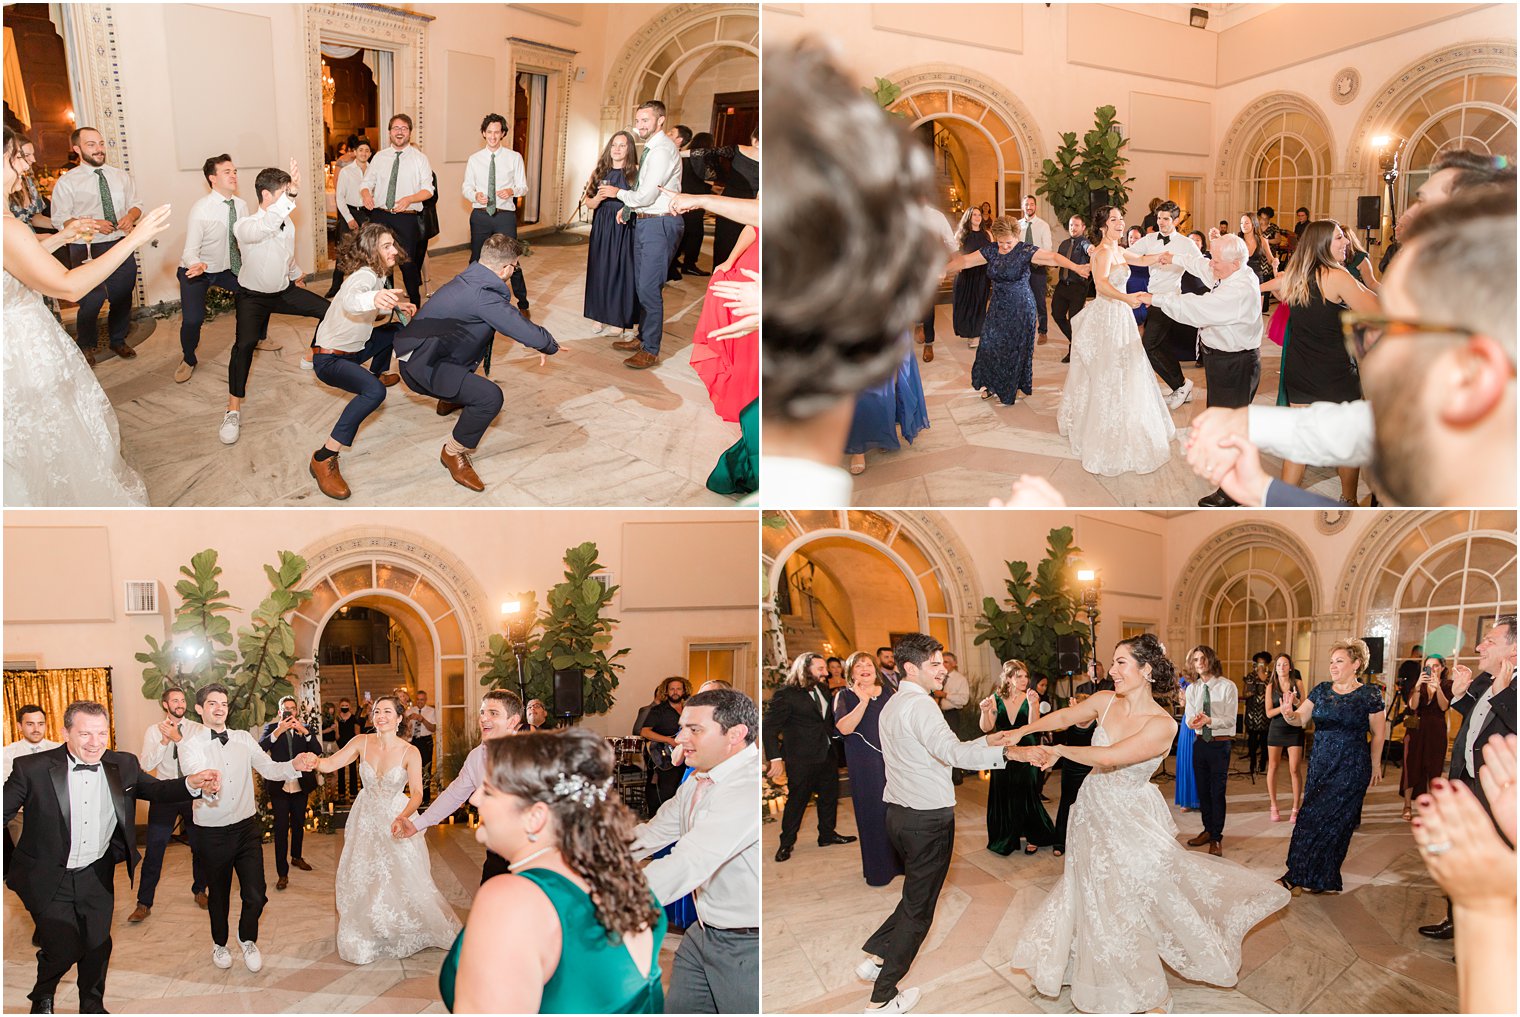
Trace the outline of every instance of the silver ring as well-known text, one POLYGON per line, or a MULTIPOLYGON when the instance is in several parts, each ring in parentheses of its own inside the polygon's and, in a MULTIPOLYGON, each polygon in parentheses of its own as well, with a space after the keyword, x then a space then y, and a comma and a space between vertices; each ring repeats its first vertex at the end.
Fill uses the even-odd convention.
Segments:
POLYGON ((1443 854, 1450 851, 1454 845, 1449 841, 1445 841, 1438 843, 1425 845, 1424 849, 1428 854, 1437 855, 1443 854))

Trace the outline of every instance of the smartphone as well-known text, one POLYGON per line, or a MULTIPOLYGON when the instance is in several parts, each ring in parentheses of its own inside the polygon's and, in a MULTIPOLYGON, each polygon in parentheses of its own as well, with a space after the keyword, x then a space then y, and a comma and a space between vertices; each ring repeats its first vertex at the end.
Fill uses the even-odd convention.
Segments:
POLYGON ((372 693, 368 691, 364 691, 363 698, 365 702, 372 702, 372 693))

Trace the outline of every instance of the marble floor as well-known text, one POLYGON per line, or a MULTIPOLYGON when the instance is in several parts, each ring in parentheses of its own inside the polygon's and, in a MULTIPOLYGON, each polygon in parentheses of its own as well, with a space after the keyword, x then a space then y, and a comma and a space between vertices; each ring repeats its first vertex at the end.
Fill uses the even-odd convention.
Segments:
MULTIPOLYGON (((734 500, 705 490, 705 481, 722 451, 738 439, 739 426, 719 419, 690 363, 690 342, 705 291, 706 277, 690 277, 665 287, 666 328, 660 365, 644 371, 628 370, 608 337, 591 336, 593 323, 582 317, 586 244, 584 228, 537 240, 523 263, 533 319, 553 333, 563 350, 541 366, 536 352, 497 335, 491 377, 504 389, 505 407, 482 440, 474 465, 488 488, 479 494, 452 482, 438 456, 456 418, 440 419, 434 403, 398 384, 360 430, 355 447, 342 455, 342 471, 354 494, 348 502, 333 502, 321 494, 307 471, 310 457, 326 438, 350 394, 323 384, 298 365, 316 324, 305 317, 275 316, 268 334, 283 350, 256 353, 244 407, 241 439, 226 447, 216 437, 226 407, 228 363, 236 319, 229 311, 203 327, 197 373, 181 385, 172 376, 181 359, 178 314, 159 321, 134 360, 102 359, 95 371, 117 411, 126 459, 144 475, 154 505, 644 506, 732 504, 734 500)), ((467 250, 427 258, 426 269, 434 291, 467 265, 467 250)), ((319 279, 311 287, 325 294, 328 282, 319 279)))
MULTIPOLYGON (((139 925, 125 922, 136 902, 123 865, 117 866, 113 948, 107 984, 106 1009, 123 1013, 447 1013, 439 998, 437 978, 446 951, 432 948, 402 960, 383 960, 357 967, 337 956, 334 877, 344 838, 341 832, 333 835, 307 834, 303 854, 315 871, 292 870, 289 889, 276 892, 272 847, 265 845, 265 864, 269 901, 261 917, 259 943, 264 967, 256 974, 247 971, 236 948, 230 970, 213 967, 208 919, 190 894, 190 849, 171 843, 151 916, 139 925)), ((466 921, 485 853, 465 826, 436 828, 427 834, 434 881, 461 921, 466 921)), ((4 1011, 25 1014, 35 974, 35 952, 29 945, 34 923, 14 893, 4 894, 4 1011)), ((61 1012, 78 1012, 77 986, 72 972, 60 985, 54 1006, 61 1012)), ((680 936, 668 936, 659 957, 667 988, 680 936)), ((235 930, 239 906, 235 885, 231 919, 235 930)))
MULTIPOLYGON (((1452 1013, 1458 1011, 1452 943, 1426 940, 1415 929, 1442 918, 1445 906, 1401 819, 1397 769, 1389 768, 1389 781, 1368 794, 1361 826, 1342 871, 1346 889, 1342 894, 1301 895, 1246 935, 1239 981, 1232 989, 1191 982, 1167 972, 1176 1013, 1452 1013)), ((1061 875, 1063 861, 1042 848, 1036 856, 1002 857, 986 850, 986 781, 969 779, 958 791, 956 853, 931 931, 904 984, 923 989, 919 1013, 1073 1013, 1069 989, 1056 999, 1041 996, 1007 962, 1026 922, 1061 875)), ((862 942, 898 903, 901 879, 882 889, 865 886, 856 845, 817 847, 811 809, 791 861, 774 863, 780 824, 764 824, 764 1009, 768 1012, 816 1013, 857 1012, 868 1003, 870 986, 854 976, 862 942)), ((1273 880, 1282 875, 1292 826, 1269 820, 1264 779, 1236 775, 1229 784, 1224 854, 1273 880)), ((1172 806, 1173 782, 1158 781, 1184 840, 1202 828, 1198 817, 1172 806)), ((855 833, 849 800, 840 801, 839 832, 855 833)), ((1046 784, 1052 816, 1059 799, 1059 775, 1046 784)), ((1287 804, 1287 774, 1282 773, 1279 800, 1287 804)))
MULTIPOLYGON (((1069 345, 1052 322, 1047 344, 1035 347, 1033 396, 1020 396, 1014 406, 1004 407, 994 399, 984 400, 969 385, 975 351, 953 333, 951 304, 941 302, 936 309, 935 361, 922 363, 922 345, 914 345, 929 412, 930 427, 896 452, 868 452, 866 473, 854 478, 854 504, 866 506, 985 507, 992 498, 1006 498, 1014 480, 1025 473, 1046 477, 1073 506, 1194 507, 1198 499, 1212 492, 1212 486, 1194 474, 1180 452, 1193 416, 1205 407, 1205 381, 1202 367, 1184 364, 1184 375, 1194 382, 1193 399, 1171 414, 1178 431, 1173 458, 1160 469, 1145 475, 1127 474, 1111 478, 1088 474, 1057 430, 1056 417, 1068 369, 1061 361, 1069 345)), ((1264 339, 1258 403, 1276 404, 1281 348, 1264 339)), ((1305 485, 1331 498, 1340 497, 1340 484, 1333 469, 1310 468, 1305 485)), ((1282 460, 1263 455, 1267 473, 1278 476, 1282 460)), ((1363 478, 1360 499, 1365 502, 1371 490, 1363 478)))

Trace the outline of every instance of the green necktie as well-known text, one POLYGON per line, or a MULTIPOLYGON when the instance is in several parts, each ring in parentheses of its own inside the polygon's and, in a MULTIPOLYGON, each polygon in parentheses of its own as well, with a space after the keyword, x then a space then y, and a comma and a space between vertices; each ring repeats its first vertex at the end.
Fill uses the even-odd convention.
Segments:
POLYGON ((98 180, 102 204, 102 217, 116 226, 117 219, 109 187, 102 168, 95 169, 98 180))
POLYGON ((1205 682, 1203 686, 1202 703, 1202 712, 1206 719, 1205 725, 1199 730, 1199 736, 1205 741, 1213 741, 1213 736, 1211 728, 1212 720, 1210 710, 1211 700, 1208 686, 1205 682))
POLYGON ((495 153, 491 153, 489 159, 490 167, 488 173, 488 198, 486 208, 489 214, 494 215, 497 210, 497 183, 495 153))
POLYGON ((1024 243, 1032 243, 1032 221, 1028 219, 1025 220, 1024 243))
POLYGON ((235 226, 236 218, 235 205, 233 199, 226 199, 225 202, 228 208, 228 235, 230 266, 234 274, 239 273, 241 266, 241 257, 239 247, 235 235, 235 226))
POLYGON ((388 185, 386 205, 387 210, 394 208, 395 205, 399 171, 399 153, 393 156, 393 162, 388 185))

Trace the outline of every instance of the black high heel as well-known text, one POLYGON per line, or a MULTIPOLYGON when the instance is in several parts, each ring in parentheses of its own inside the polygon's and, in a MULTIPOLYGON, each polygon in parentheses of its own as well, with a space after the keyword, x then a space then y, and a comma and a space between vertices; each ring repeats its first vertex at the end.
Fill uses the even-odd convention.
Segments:
POLYGON ((1038 846, 1030 844, 1025 846, 1024 851, 1025 856, 1037 854, 1038 846))

